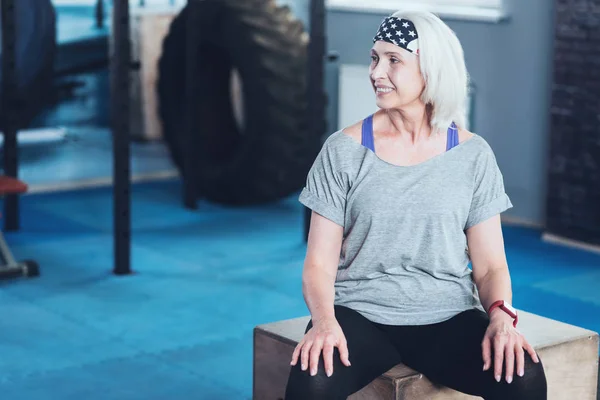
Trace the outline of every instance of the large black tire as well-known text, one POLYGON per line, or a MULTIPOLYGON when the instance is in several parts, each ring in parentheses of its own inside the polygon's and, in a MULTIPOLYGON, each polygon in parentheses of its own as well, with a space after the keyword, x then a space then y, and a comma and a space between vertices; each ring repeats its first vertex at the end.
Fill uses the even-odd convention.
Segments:
MULTIPOLYGON (((49 98, 54 70, 54 63, 56 48, 56 16, 54 7, 51 0, 18 0, 14 2, 15 7, 16 51, 16 97, 13 101, 13 106, 17 113, 14 117, 18 129, 25 128, 42 109, 49 98)), ((4 121, 6 117, 6 111, 0 108, 0 126, 4 126, 4 121)), ((2 95, 1 90, 2 72, 0 67, 0 96, 2 95)), ((0 53, 0 65, 4 56, 0 53)))
MULTIPOLYGON (((207 0, 199 3, 198 24, 201 30, 197 55, 199 68, 197 72, 201 107, 198 111, 200 125, 196 130, 199 146, 195 151, 199 167, 196 173, 200 195, 212 202, 230 205, 247 205, 273 201, 294 193, 304 185, 307 173, 321 145, 322 132, 313 133, 308 130, 306 89, 307 75, 307 51, 308 37, 301 22, 293 18, 288 7, 278 7, 268 0, 207 0), (239 128, 233 113, 230 91, 230 73, 235 68, 239 73, 243 88, 244 126, 239 128)), ((186 176, 182 158, 185 132, 186 54, 187 21, 191 11, 186 6, 174 20, 164 41, 159 67, 158 91, 159 113, 163 126, 163 137, 181 174, 186 176)))

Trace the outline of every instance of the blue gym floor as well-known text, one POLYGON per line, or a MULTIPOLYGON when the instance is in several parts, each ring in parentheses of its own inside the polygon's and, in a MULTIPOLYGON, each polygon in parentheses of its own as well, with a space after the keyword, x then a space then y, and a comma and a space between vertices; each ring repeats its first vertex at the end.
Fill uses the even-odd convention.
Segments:
MULTIPOLYGON (((22 230, 6 235, 18 259, 33 258, 41 264, 41 277, 0 282, 0 302, 4 313, 0 323, 0 388, 3 399, 89 399, 251 399, 252 382, 252 330, 254 325, 308 314, 301 294, 301 271, 306 248, 302 238, 302 208, 295 195, 270 205, 245 208, 229 208, 203 202, 195 212, 182 208, 179 181, 140 184, 133 188, 133 267, 137 274, 120 278, 110 274, 112 263, 112 194, 110 189, 28 195, 21 199, 22 230)), ((505 226, 506 247, 514 284, 514 302, 519 308, 600 332, 600 255, 540 242, 539 231, 505 226)))

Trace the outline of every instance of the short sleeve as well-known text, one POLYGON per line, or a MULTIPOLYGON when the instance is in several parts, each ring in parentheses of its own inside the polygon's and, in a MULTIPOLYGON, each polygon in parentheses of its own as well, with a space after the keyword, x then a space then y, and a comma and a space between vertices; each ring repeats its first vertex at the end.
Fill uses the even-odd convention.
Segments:
POLYGON ((299 197, 299 201, 305 206, 339 225, 344 226, 347 189, 346 180, 340 170, 340 166, 333 147, 330 140, 326 140, 315 160, 307 176, 306 185, 303 189, 299 197))
POLYGON ((503 177, 491 148, 487 147, 476 164, 474 179, 474 189, 469 213, 465 227, 465 230, 480 223, 513 207, 512 203, 505 191, 503 177))

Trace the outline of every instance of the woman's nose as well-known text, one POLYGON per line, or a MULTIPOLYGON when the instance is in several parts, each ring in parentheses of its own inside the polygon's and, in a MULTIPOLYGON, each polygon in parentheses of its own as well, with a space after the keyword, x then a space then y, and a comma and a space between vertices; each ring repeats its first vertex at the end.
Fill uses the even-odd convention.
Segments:
POLYGON ((374 81, 375 80, 379 78, 384 78, 386 75, 386 71, 384 67, 380 64, 374 66, 371 71, 371 77, 374 81))

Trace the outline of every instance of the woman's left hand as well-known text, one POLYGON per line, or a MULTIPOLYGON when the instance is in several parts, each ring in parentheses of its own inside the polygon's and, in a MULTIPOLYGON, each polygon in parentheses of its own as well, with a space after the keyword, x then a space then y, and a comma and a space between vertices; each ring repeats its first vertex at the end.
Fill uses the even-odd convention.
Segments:
POLYGON ((494 377, 500 383, 504 361, 506 368, 506 382, 511 383, 513 379, 513 374, 515 371, 515 360, 516 362, 516 371, 519 376, 523 376, 524 372, 524 350, 528 352, 533 360, 537 363, 540 361, 534 349, 517 329, 513 327, 513 319, 503 311, 499 309, 494 309, 490 317, 490 322, 485 334, 482 344, 483 359, 484 363, 483 370, 486 371, 491 367, 492 361, 492 348, 494 357, 493 356, 494 377))

